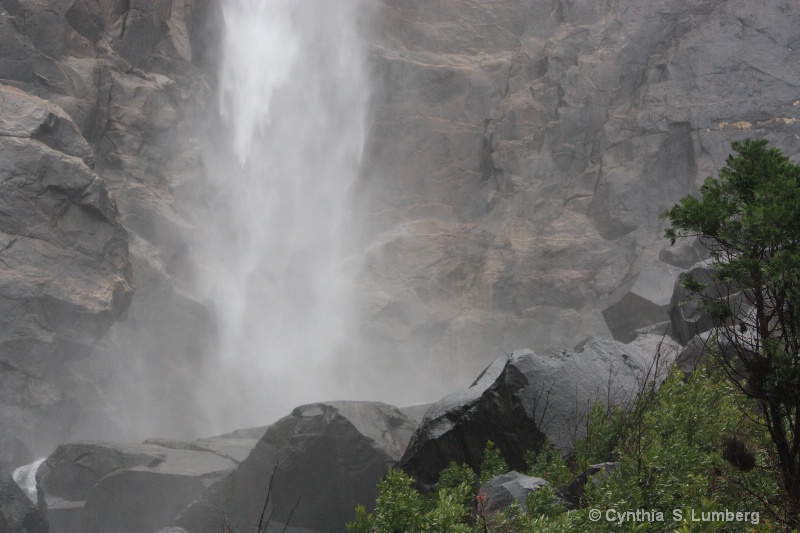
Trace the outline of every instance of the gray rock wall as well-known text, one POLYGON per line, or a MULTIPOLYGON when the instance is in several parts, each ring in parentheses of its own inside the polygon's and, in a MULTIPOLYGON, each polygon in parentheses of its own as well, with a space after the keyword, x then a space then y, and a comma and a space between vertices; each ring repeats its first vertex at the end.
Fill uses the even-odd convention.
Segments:
POLYGON ((215 8, 203 0, 148 1, 80 0, 53 3, 36 0, 11 0, 0 5, 0 157, 3 163, 0 227, 0 352, 2 389, 0 431, 23 442, 38 456, 50 451, 54 443, 79 437, 138 438, 151 434, 194 435, 198 421, 190 409, 191 371, 211 344, 209 312, 186 292, 191 272, 185 260, 191 226, 178 206, 185 180, 199 176, 200 162, 194 111, 210 94, 203 69, 214 47, 213 32, 203 39, 215 8), (176 409, 158 409, 169 401, 176 409))
MULTIPOLYGON (((571 345, 590 335, 612 336, 601 312, 619 301, 619 293, 660 256, 672 263, 659 214, 723 166, 733 140, 765 137, 796 159, 800 153, 800 71, 795 67, 800 36, 800 7, 793 2, 707 1, 669 0, 609 3, 555 0, 542 2, 457 0, 433 2, 382 1, 371 45, 375 80, 374 119, 366 153, 363 195, 376 203, 365 225, 379 234, 366 258, 364 289, 365 334, 378 353, 386 354, 383 367, 401 383, 410 379, 398 361, 423 353, 430 374, 462 383, 483 366, 480 355, 527 347, 546 351, 571 345)), ((669 320, 662 308, 649 322, 669 320)), ((612 313, 612 330, 621 324, 619 314, 612 313)))

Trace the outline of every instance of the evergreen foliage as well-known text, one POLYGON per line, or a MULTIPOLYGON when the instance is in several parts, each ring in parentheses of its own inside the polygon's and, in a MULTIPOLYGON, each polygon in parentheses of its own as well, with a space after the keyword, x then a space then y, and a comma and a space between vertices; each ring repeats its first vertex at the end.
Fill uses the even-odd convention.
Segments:
POLYGON ((713 261, 712 288, 690 278, 684 286, 699 299, 714 321, 717 358, 729 381, 742 394, 754 400, 758 410, 758 419, 767 429, 771 438, 778 472, 783 484, 784 517, 793 528, 800 526, 800 167, 775 148, 767 149, 767 140, 733 142, 734 155, 730 155, 718 178, 708 177, 701 188, 700 197, 687 196, 663 215, 671 224, 665 235, 674 243, 677 238, 696 236, 710 250, 713 261))

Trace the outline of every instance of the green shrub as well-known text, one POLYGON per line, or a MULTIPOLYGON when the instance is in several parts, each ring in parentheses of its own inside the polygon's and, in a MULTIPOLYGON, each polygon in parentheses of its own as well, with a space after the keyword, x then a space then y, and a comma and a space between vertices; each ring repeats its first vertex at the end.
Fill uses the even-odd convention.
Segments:
POLYGON ((500 451, 490 439, 485 447, 479 473, 479 482, 482 484, 495 477, 508 472, 509 468, 500 451))
POLYGON ((349 533, 371 533, 375 527, 374 517, 369 513, 363 504, 358 504, 356 508, 356 517, 353 522, 348 522, 346 525, 349 533))
POLYGON ((400 469, 389 469, 385 477, 378 485, 379 495, 376 501, 376 506, 374 516, 374 523, 377 530, 382 533, 404 533, 422 531, 423 521, 423 497, 414 487, 414 479, 400 469))
POLYGON ((549 436, 538 452, 528 451, 525 455, 525 461, 528 467, 527 474, 534 477, 538 477, 544 479, 557 488, 562 489, 566 487, 575 477, 574 473, 569 469, 560 451, 555 448, 549 436))

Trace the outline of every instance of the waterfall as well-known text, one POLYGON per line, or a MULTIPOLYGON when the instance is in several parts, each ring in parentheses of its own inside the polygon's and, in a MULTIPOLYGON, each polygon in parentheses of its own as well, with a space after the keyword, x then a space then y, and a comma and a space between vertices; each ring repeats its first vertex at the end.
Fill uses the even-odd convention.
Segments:
POLYGON ((339 354, 346 350, 353 315, 348 277, 343 268, 343 251, 350 233, 348 195, 357 175, 364 141, 368 87, 364 57, 357 30, 359 7, 355 1, 228 0, 223 6, 225 33, 219 79, 219 108, 222 130, 206 152, 209 206, 200 246, 202 281, 218 317, 218 360, 208 368, 209 382, 202 390, 201 405, 217 417, 217 430, 263 423, 283 415, 301 403, 331 399, 343 389, 329 379, 339 354))
POLYGON ((29 464, 20 467, 15 470, 12 475, 12 478, 34 504, 37 502, 37 495, 35 475, 39 467, 45 460, 45 458, 41 458, 29 464))

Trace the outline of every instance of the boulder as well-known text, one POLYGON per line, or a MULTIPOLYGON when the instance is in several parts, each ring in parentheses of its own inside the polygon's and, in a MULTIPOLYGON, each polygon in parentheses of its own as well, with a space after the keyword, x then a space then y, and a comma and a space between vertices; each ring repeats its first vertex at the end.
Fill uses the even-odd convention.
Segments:
POLYGON ((670 301, 673 294, 675 281, 683 269, 662 263, 654 263, 641 271, 615 292, 619 300, 603 310, 603 316, 615 340, 623 342, 630 342, 636 337, 636 330, 659 324, 669 319, 670 301))
POLYGON ((23 491, 6 471, 0 468, 0 531, 7 533, 48 533, 48 522, 23 491))
POLYGON ((571 505, 575 507, 579 507, 588 483, 599 483, 599 476, 607 475, 617 469, 620 463, 616 462, 606 462, 590 466, 582 473, 568 486, 564 492, 564 499, 571 505))
MULTIPOLYGON (((710 356, 722 355, 727 362, 741 374, 738 378, 742 379, 746 374, 739 357, 743 352, 752 355, 751 348, 758 345, 755 332, 752 328, 742 332, 738 327, 722 327, 714 328, 693 337, 679 353, 676 359, 676 366, 688 376, 710 356)), ((753 323, 755 319, 752 307, 748 312, 750 316, 744 316, 746 322, 753 323)))
POLYGON ((519 470, 525 468, 524 455, 527 450, 538 449, 548 435, 559 450, 567 454, 581 434, 584 418, 589 407, 596 402, 624 405, 634 397, 642 379, 662 376, 676 355, 677 345, 654 336, 640 336, 632 345, 593 337, 571 352, 561 351, 542 356, 528 350, 520 350, 496 359, 469 388, 446 396, 430 408, 414 434, 401 462, 401 467, 425 485, 437 482, 439 472, 452 461, 479 467, 487 441, 493 441, 511 468, 519 470))
POLYGON ((523 511, 527 509, 527 498, 529 494, 545 487, 548 483, 543 479, 529 476, 512 471, 490 479, 481 485, 478 494, 486 496, 483 503, 485 512, 495 512, 509 507, 515 501, 523 511))
POLYGON ((339 401, 304 405, 270 426, 251 453, 232 474, 212 487, 200 501, 190 506, 174 524, 194 533, 216 533, 226 524, 258 524, 263 510, 272 518, 272 524, 288 524, 299 531, 314 532, 344 532, 346 522, 353 520, 355 505, 373 502, 377 495, 377 484, 390 466, 397 462, 405 449, 416 423, 394 407, 376 402, 339 401))
POLYGON ((730 297, 732 309, 737 309, 737 317, 748 311, 749 305, 741 294, 737 292, 735 287, 726 287, 724 283, 717 281, 712 277, 713 265, 708 261, 701 261, 695 265, 688 271, 680 275, 675 282, 670 304, 670 309, 669 313, 671 326, 670 332, 674 339, 682 345, 686 345, 694 336, 710 331, 714 325, 710 314, 702 308, 701 298, 690 294, 688 290, 682 286, 682 282, 689 276, 699 283, 705 284, 704 296, 712 299, 730 297))
POLYGON ((708 341, 711 331, 707 331, 691 338, 689 342, 685 345, 676 358, 676 366, 687 376, 691 374, 704 357, 707 352, 706 345, 708 341))
POLYGON ((708 284, 710 294, 719 294, 715 291, 711 275, 711 266, 704 261, 695 265, 687 272, 680 275, 675 282, 669 310, 672 336, 682 345, 686 345, 693 337, 709 330, 713 327, 711 316, 702 309, 700 300, 696 297, 691 296, 682 285, 687 276, 691 276, 698 282, 708 284))
POLYGON ((251 451, 257 440, 253 433, 260 434, 265 428, 188 442, 154 439, 141 444, 119 444, 88 442, 61 445, 40 467, 36 477, 42 506, 47 507, 52 532, 89 531, 142 532, 166 525, 185 507, 200 496, 210 484, 232 471, 251 451))
POLYGON ((685 269, 688 269, 708 257, 709 251, 698 238, 685 238, 678 241, 673 245, 665 246, 659 253, 659 260, 665 263, 685 269))

